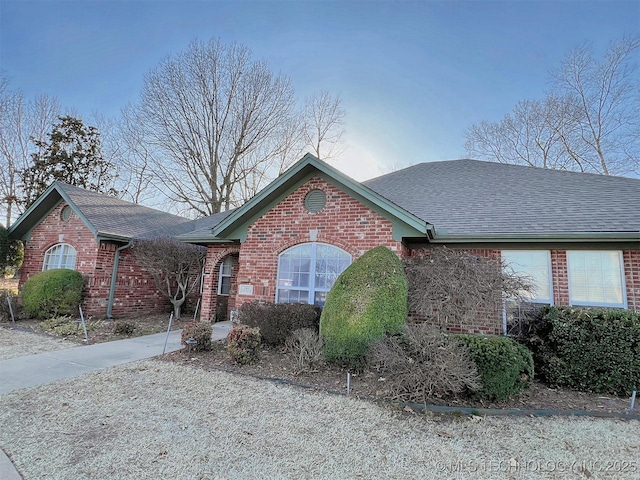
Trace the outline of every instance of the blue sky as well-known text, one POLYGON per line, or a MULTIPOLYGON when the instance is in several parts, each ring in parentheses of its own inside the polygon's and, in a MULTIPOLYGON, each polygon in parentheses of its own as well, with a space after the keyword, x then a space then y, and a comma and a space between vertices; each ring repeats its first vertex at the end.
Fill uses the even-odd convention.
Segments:
POLYGON ((600 54, 612 40, 640 32, 640 1, 468 1, 376 2, 168 1, 22 1, 0 0, 0 68, 14 87, 29 96, 44 93, 58 97, 64 107, 87 119, 94 112, 113 117, 129 102, 136 102, 145 74, 168 55, 185 49, 191 40, 215 38, 243 43, 252 49, 255 58, 267 60, 273 70, 289 75, 300 98, 324 89, 341 96, 347 114, 344 154, 333 165, 360 181, 401 166, 422 162, 465 157, 463 131, 482 120, 497 121, 520 100, 540 98, 547 88, 548 74, 572 48, 587 42, 600 54))

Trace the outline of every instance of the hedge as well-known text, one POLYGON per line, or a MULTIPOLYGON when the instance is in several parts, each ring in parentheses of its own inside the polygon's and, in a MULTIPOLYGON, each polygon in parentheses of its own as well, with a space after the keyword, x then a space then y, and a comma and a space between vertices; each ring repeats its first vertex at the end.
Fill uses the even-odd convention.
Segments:
POLYGON ((566 387, 582 391, 612 394, 621 396, 630 395, 633 389, 640 389, 640 313, 617 309, 600 309, 565 307, 552 307, 544 310, 539 321, 534 324, 533 333, 528 341, 533 352, 539 374, 548 385, 566 387))

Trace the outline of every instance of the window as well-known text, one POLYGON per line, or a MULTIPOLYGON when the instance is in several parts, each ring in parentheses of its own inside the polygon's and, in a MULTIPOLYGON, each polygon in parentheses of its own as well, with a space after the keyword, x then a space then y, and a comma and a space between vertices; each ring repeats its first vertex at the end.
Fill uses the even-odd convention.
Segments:
POLYGON ((328 292, 337 278, 351 263, 351 256, 342 249, 324 243, 308 243, 293 247, 282 253, 279 257, 276 299, 277 303, 304 303, 320 305, 324 305, 328 292))
POLYGON ((540 251, 502 251, 502 258, 505 265, 515 273, 526 277, 531 283, 533 287, 532 292, 525 292, 524 297, 533 302, 538 303, 553 304, 553 296, 550 255, 549 251, 542 250, 540 251))
POLYGON ((43 271, 54 269, 75 269, 76 255, 76 251, 70 244, 56 244, 48 249, 45 253, 43 267, 43 271))
POLYGON ((626 307, 623 266, 621 252, 617 251, 567 251, 567 257, 569 292, 569 297, 571 305, 626 307))
POLYGON ((232 266, 232 256, 227 256, 221 264, 220 266, 218 288, 218 295, 229 295, 230 291, 231 282, 232 266))

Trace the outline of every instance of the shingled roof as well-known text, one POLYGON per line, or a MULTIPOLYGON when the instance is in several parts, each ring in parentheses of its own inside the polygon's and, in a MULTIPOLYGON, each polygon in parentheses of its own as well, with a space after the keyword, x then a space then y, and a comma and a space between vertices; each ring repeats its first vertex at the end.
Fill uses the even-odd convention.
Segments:
POLYGON ((495 235, 532 236, 561 236, 576 234, 629 234, 630 239, 640 239, 640 179, 561 171, 464 159, 458 160, 423 163, 364 182, 366 186, 416 216, 434 225, 436 236, 452 237, 459 236, 479 237, 495 235))
POLYGON ((68 203, 91 230, 96 237, 120 240, 124 240, 164 236, 174 236, 192 230, 194 225, 193 220, 122 200, 111 196, 87 190, 61 182, 56 181, 48 189, 18 220, 9 230, 11 237, 21 238, 25 235, 53 208, 62 200, 68 203))

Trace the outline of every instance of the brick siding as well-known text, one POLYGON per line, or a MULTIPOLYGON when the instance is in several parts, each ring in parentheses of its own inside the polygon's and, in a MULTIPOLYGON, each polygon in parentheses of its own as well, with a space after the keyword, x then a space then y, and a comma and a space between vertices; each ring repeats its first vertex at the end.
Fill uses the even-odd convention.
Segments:
POLYGON ((391 222, 319 177, 313 177, 254 222, 248 229, 246 241, 240 246, 229 246, 213 245, 208 248, 203 299, 202 319, 215 319, 215 296, 219 264, 223 258, 233 250, 239 252, 239 266, 236 283, 253 286, 253 295, 231 295, 230 299, 235 296, 234 308, 253 300, 275 301, 278 255, 290 247, 315 240, 342 248, 352 256, 354 260, 375 246, 384 245, 401 256, 405 253, 402 243, 393 240, 391 222), (308 212, 304 205, 305 194, 314 189, 322 189, 326 194, 326 206, 316 213, 308 212))
MULTIPOLYGON (((84 296, 83 311, 88 315, 102 316, 106 315, 115 251, 121 244, 103 241, 98 244, 93 234, 80 218, 74 212, 66 222, 61 219, 61 212, 67 203, 63 202, 55 208, 33 229, 29 240, 25 245, 25 259, 20 271, 20 289, 28 278, 42 271, 45 253, 50 247, 59 243, 66 243, 72 246, 77 252, 75 269, 83 275, 86 285, 84 296)), ((169 302, 156 288, 151 277, 136 264, 129 250, 121 251, 112 312, 114 316, 124 316, 142 313, 165 311, 169 309, 169 302)))

